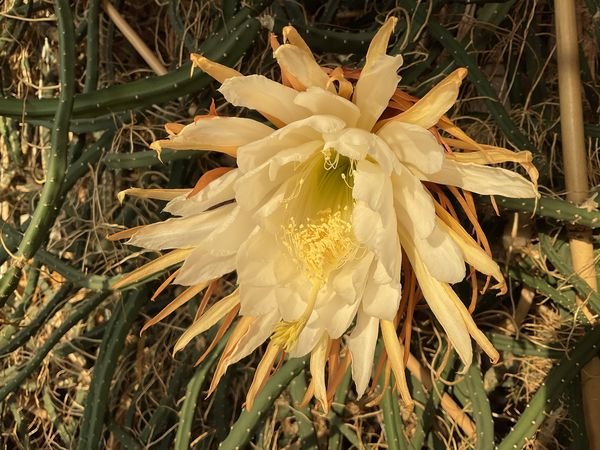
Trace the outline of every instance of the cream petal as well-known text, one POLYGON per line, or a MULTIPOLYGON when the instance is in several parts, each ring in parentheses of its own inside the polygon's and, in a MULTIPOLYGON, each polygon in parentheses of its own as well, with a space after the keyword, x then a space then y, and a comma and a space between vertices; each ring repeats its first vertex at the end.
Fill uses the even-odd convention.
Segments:
POLYGON ((405 166, 401 165, 401 169, 397 174, 392 174, 392 183, 393 187, 396 212, 398 221, 404 224, 406 228, 410 230, 413 235, 425 238, 430 235, 435 227, 436 219, 435 209, 429 193, 422 184, 405 166))
POLYGON ((232 203, 234 206, 231 212, 215 231, 210 234, 206 238, 200 245, 209 251, 214 255, 224 255, 237 254, 241 245, 250 235, 256 226, 250 215, 245 212, 234 203, 232 203))
POLYGON ((357 317, 357 323, 347 341, 348 346, 352 359, 352 375, 357 391, 357 397, 361 398, 364 394, 368 386, 371 376, 376 345, 379 332, 379 320, 375 317, 369 315, 359 310, 357 317))
POLYGON ((240 247, 237 253, 237 266, 238 282, 240 286, 249 285, 269 288, 279 286, 285 283, 297 274, 297 267, 290 258, 288 254, 283 252, 275 236, 258 228, 257 228, 240 247))
POLYGON ((305 92, 296 93, 294 103, 315 114, 321 114, 336 116, 342 119, 348 127, 354 127, 359 119, 360 113, 359 108, 350 101, 342 97, 324 89, 314 86, 308 88, 305 92))
POLYGON ((258 316, 270 313, 273 309, 277 309, 277 298, 282 295, 288 295, 289 288, 274 286, 265 287, 250 285, 246 283, 239 283, 240 297, 240 315, 249 316, 258 316))
POLYGON ((374 135, 362 130, 355 128, 347 128, 337 132, 329 133, 324 136, 324 148, 329 149, 333 149, 339 153, 353 160, 363 160, 369 152, 369 149, 375 145, 374 140, 374 135))
POLYGON ((386 55, 390 37, 396 25, 397 21, 397 17, 390 16, 379 29, 371 41, 367 52, 365 64, 363 70, 368 69, 373 66, 379 57, 383 55, 386 55))
POLYGON ((369 271, 373 258, 373 252, 367 252, 364 256, 355 259, 344 264, 340 270, 336 273, 332 274, 331 278, 330 289, 346 303, 352 303, 362 298, 369 273, 369 271))
POLYGON ((177 216, 188 216, 197 214, 215 206, 228 201, 235 197, 234 184, 240 175, 238 169, 233 169, 211 182, 198 193, 189 198, 185 195, 180 196, 170 201, 163 210, 164 211, 177 216))
POLYGON ((214 304, 191 325, 186 330, 180 337, 175 344, 173 352, 175 353, 182 349, 195 337, 201 334, 215 325, 237 305, 240 301, 240 296, 238 290, 214 304))
POLYGON ((270 162, 268 161, 241 176, 235 184, 235 198, 238 205, 243 209, 247 211, 254 211, 265 201, 265 197, 276 190, 280 184, 285 181, 285 175, 282 171, 279 178, 271 181, 269 176, 270 166, 270 162))
POLYGON ((505 285, 505 281, 501 270, 497 263, 479 246, 475 240, 464 231, 460 233, 451 228, 441 221, 437 223, 448 233, 461 249, 465 262, 473 267, 479 272, 492 277, 499 283, 497 287, 502 289, 505 285))
POLYGON ((203 248, 196 248, 188 257, 180 269, 174 283, 186 286, 197 284, 203 281, 218 278, 235 270, 235 255, 223 255, 215 256, 203 248))
POLYGON ((320 403, 326 413, 328 409, 327 392, 325 380, 325 367, 327 359, 329 347, 329 339, 326 333, 323 333, 315 349, 311 354, 310 363, 310 370, 312 378, 312 383, 314 386, 314 393, 315 397, 320 403))
POLYGON ((256 348, 266 341, 273 331, 276 323, 281 319, 276 309, 269 313, 255 318, 246 334, 241 338, 236 347, 228 358, 226 366, 236 363, 256 350, 256 348))
MULTIPOLYGON (((363 297, 362 306, 364 312, 370 316, 385 320, 393 320, 398 310, 401 298, 401 288, 398 278, 388 283, 378 283, 371 276, 367 283, 363 297)), ((376 263, 372 264, 371 275, 376 271, 376 263)))
POLYGON ((345 333, 351 325, 356 315, 356 313, 360 305, 360 301, 356 301, 352 303, 347 303, 342 299, 333 293, 332 297, 328 302, 317 309, 318 318, 315 325, 325 330, 332 339, 337 339, 345 333))
POLYGON ((402 245, 410 261, 419 285, 428 304, 431 310, 445 331, 449 340, 456 350, 463 363, 467 366, 471 364, 472 360, 472 347, 469 333, 460 312, 445 291, 444 284, 433 277, 421 259, 419 254, 413 244, 412 239, 407 231, 403 227, 399 225, 399 234, 402 245))
POLYGON ((280 151, 316 140, 321 140, 323 134, 336 132, 345 128, 345 122, 338 117, 325 115, 315 115, 305 119, 299 120, 271 133, 263 139, 253 142, 240 148, 238 152, 237 159, 238 166, 243 173, 245 173, 261 165, 268 161, 280 151))
POLYGON ((157 151, 164 149, 185 150, 212 150, 235 156, 238 148, 252 142, 264 138, 272 133, 273 129, 255 120, 236 117, 215 117, 213 118, 205 118, 187 125, 177 134, 172 136, 167 140, 160 140, 152 143, 151 148, 157 151))
POLYGON ((318 140, 310 141, 295 147, 283 150, 274 155, 269 162, 269 178, 273 180, 277 179, 281 168, 291 163, 295 163, 288 171, 290 176, 298 165, 307 160, 311 156, 322 149, 323 145, 322 141, 318 140))
POLYGON ((437 124, 440 119, 456 102, 462 81, 467 75, 467 70, 463 68, 459 68, 449 75, 443 80, 435 86, 422 98, 415 103, 411 108, 395 117, 393 120, 409 123, 428 129, 437 124))
POLYGON ((309 353, 313 351, 319 340, 324 333, 323 329, 319 328, 314 328, 309 324, 302 331, 294 347, 289 350, 288 355, 292 358, 296 358, 304 356, 309 353))
POLYGON ((355 200, 352 217, 352 225, 355 236, 359 242, 366 245, 378 258, 386 269, 389 276, 388 281, 394 278, 395 274, 400 271, 401 252, 396 229, 396 214, 391 180, 378 165, 365 160, 358 162, 354 174, 355 182, 352 195, 355 200))
POLYGON ((466 274, 465 263, 462 252, 457 244, 446 231, 438 222, 433 231, 428 237, 423 239, 413 235, 413 243, 420 258, 426 266, 430 274, 438 280, 449 283, 456 283, 462 281, 466 274))
POLYGON ((361 114, 357 127, 367 130, 371 130, 383 112, 387 107, 390 99, 394 93, 400 80, 397 72, 403 61, 400 55, 395 56, 381 55, 375 59, 371 65, 363 69, 354 90, 353 102, 359 107, 361 114))
POLYGON ((417 168, 424 173, 432 173, 440 170, 444 159, 444 150, 430 131, 417 125, 395 121, 390 121, 381 128, 377 133, 389 146, 401 163, 409 164, 417 168))
POLYGON ((512 171, 496 167, 492 167, 470 163, 460 163, 445 157, 441 170, 435 173, 425 174, 416 170, 412 170, 420 179, 446 185, 455 186, 473 192, 484 195, 500 195, 513 198, 534 198, 538 196, 537 191, 532 183, 520 175, 512 171))
POLYGON ((379 166, 367 160, 363 160, 357 162, 354 174, 354 182, 352 194, 354 199, 362 201, 366 203, 370 209, 377 211, 381 209, 384 203, 385 193, 389 198, 391 191, 390 179, 385 175, 379 166))
POLYGON ((235 205, 231 204, 213 210, 187 217, 179 218, 172 218, 165 221, 149 225, 144 227, 134 234, 127 243, 145 248, 159 250, 165 249, 194 247, 205 241, 208 235, 230 220, 230 216, 235 209, 235 205))
POLYGON ((273 117, 286 124, 308 117, 311 113, 308 109, 299 104, 294 102, 297 92, 296 90, 269 79, 261 75, 246 76, 231 78, 225 80, 219 90, 228 102, 235 106, 249 108, 265 114, 270 117, 273 117))
POLYGON ((327 90, 327 83, 329 79, 327 75, 317 63, 312 55, 303 49, 290 44, 284 44, 275 50, 274 55, 279 65, 287 74, 291 76, 300 83, 300 87, 307 88, 312 86, 316 86, 327 90))

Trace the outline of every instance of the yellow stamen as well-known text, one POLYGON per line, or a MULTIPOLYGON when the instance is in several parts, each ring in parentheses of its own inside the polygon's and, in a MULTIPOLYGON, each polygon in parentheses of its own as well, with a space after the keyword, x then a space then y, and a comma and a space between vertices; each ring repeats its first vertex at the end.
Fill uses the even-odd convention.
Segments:
POLYGON ((301 264, 306 275, 314 283, 319 285, 325 282, 328 274, 342 265, 352 256, 357 248, 356 242, 353 236, 351 223, 344 217, 346 210, 332 212, 328 211, 322 211, 316 222, 307 219, 306 223, 297 225, 293 217, 285 229, 286 243, 291 251, 301 264))
POLYGON ((282 348, 287 352, 294 346, 297 341, 300 334, 306 325, 314 309, 321 285, 319 284, 313 284, 309 300, 305 310, 299 318, 293 321, 283 321, 276 325, 274 332, 271 339, 276 345, 282 348))

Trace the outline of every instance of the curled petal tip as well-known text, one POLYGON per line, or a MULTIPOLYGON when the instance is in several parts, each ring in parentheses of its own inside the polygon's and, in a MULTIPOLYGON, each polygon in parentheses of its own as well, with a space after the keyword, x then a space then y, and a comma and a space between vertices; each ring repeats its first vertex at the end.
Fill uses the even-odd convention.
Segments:
POLYGON ((190 58, 194 67, 202 68, 203 63, 204 63, 207 58, 201 55, 196 53, 191 53, 190 58))
POLYGON ((468 70, 465 68, 460 68, 455 71, 455 72, 460 81, 464 80, 467 76, 468 74, 468 70))
POLYGON ((395 27, 398 21, 398 18, 394 16, 391 16, 387 18, 385 24, 384 22, 384 26, 388 25, 389 23, 393 30, 395 27))

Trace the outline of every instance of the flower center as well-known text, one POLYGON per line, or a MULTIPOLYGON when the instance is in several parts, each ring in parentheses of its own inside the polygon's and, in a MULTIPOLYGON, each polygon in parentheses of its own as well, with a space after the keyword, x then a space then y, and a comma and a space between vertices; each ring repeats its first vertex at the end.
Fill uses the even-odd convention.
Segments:
POLYGON ((340 267, 347 261, 352 258, 359 246, 353 236, 351 219, 353 206, 352 191, 354 162, 330 149, 326 149, 303 164, 298 170, 297 179, 291 180, 292 190, 285 203, 288 217, 283 228, 284 243, 290 252, 295 257, 306 276, 315 284, 322 285, 332 271, 340 267))
POLYGON ((290 182, 291 188, 284 205, 287 217, 282 227, 283 241, 293 257, 297 260, 302 271, 312 283, 312 289, 305 310, 299 318, 294 321, 278 323, 272 337, 273 341, 287 351, 293 347, 312 314, 320 288, 325 284, 330 273, 354 257, 359 247, 353 235, 351 221, 353 205, 352 191, 354 166, 355 162, 331 149, 325 149, 298 167, 296 176, 290 182))

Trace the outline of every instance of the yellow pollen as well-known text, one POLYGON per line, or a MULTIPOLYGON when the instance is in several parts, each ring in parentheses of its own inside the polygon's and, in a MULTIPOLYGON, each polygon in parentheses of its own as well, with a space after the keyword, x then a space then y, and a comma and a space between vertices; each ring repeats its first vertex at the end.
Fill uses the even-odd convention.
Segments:
POLYGON ((292 217, 284 231, 287 245, 291 252, 298 260, 308 278, 315 284, 322 285, 330 272, 342 266, 348 259, 352 257, 358 247, 356 241, 353 236, 351 223, 346 219, 348 206, 342 211, 323 211, 318 214, 316 222, 306 218, 306 223, 298 224, 292 217))
POLYGON ((291 350, 297 341, 300 334, 306 325, 314 309, 320 288, 320 284, 313 284, 309 300, 305 309, 301 316, 297 320, 291 321, 282 321, 276 325, 271 339, 273 343, 280 346, 287 352, 291 350))

